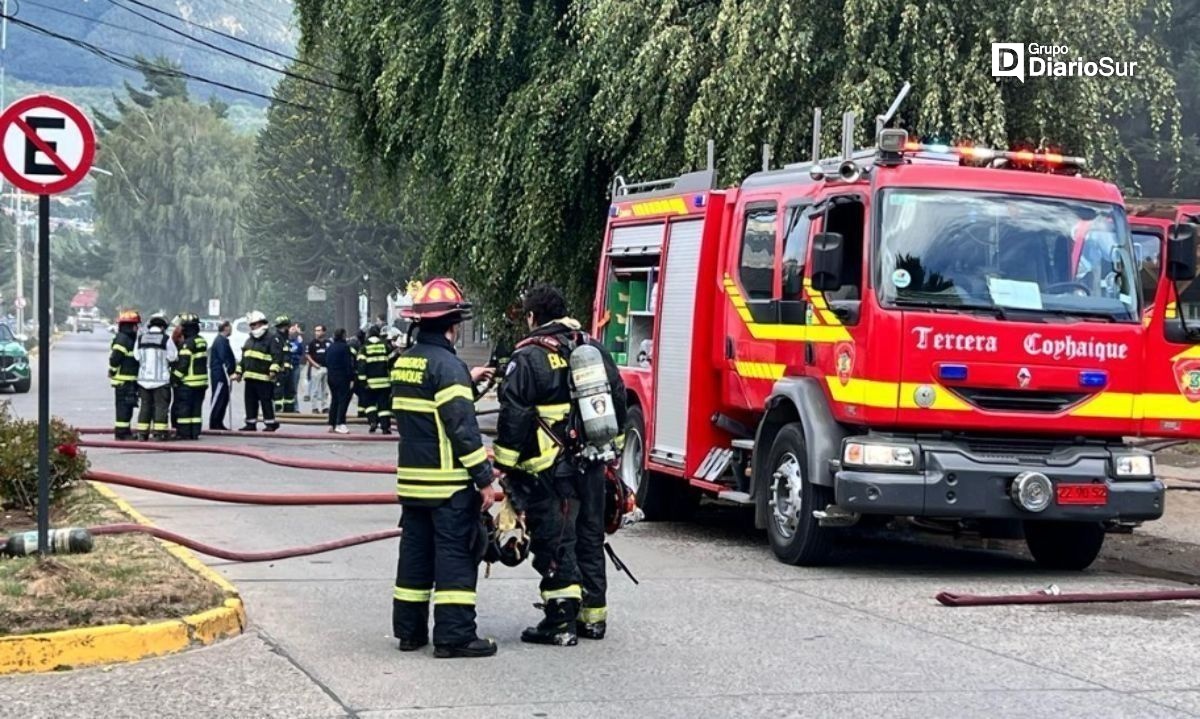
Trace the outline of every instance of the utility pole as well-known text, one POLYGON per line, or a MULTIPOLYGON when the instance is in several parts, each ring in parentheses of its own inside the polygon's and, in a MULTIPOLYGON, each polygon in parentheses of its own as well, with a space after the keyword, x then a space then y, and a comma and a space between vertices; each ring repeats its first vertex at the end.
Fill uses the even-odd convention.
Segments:
MULTIPOLYGON (((14 246, 15 284, 14 300, 17 305, 16 312, 18 333, 24 333, 24 310, 21 306, 24 302, 23 267, 19 200, 20 194, 16 187, 12 187, 13 195, 14 246)), ((3 19, 0 19, 0 108, 6 107, 6 73, 8 10, 8 0, 2 0, 3 19)), ((4 183, 0 179, 0 196, 4 188, 4 183)))

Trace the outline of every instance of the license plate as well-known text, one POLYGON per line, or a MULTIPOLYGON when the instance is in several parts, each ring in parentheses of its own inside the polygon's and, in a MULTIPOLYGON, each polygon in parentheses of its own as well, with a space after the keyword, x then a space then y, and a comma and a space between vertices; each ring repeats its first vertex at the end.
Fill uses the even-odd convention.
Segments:
POLYGON ((1056 486, 1057 504, 1062 505, 1076 505, 1093 506, 1106 505, 1108 498, 1108 485, 1103 483, 1085 483, 1079 484, 1061 483, 1056 486))

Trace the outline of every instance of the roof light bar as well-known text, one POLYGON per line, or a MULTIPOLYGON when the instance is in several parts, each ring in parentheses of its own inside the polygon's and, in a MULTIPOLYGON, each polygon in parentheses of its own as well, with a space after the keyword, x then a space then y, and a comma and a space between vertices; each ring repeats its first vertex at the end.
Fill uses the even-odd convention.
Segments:
POLYGON ((927 144, 911 141, 904 143, 904 153, 925 152, 944 154, 957 154, 962 159, 968 161, 990 162, 996 159, 1002 159, 1017 163, 1039 165, 1051 167, 1082 168, 1086 167, 1086 159, 1082 157, 1068 156, 1052 152, 1037 153, 1029 150, 1010 151, 974 146, 951 146, 943 144, 927 144))

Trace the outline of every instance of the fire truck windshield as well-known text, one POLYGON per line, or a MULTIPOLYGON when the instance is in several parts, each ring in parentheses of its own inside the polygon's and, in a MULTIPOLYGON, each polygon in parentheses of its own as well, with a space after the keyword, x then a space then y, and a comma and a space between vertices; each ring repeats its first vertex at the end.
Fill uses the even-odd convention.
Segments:
POLYGON ((1088 320, 1138 322, 1139 293, 1126 215, 1119 206, 1066 199, 965 191, 892 188, 882 191, 877 245, 878 271, 875 284, 882 302, 888 306, 952 308, 993 312, 1001 318, 1058 315, 1088 320))

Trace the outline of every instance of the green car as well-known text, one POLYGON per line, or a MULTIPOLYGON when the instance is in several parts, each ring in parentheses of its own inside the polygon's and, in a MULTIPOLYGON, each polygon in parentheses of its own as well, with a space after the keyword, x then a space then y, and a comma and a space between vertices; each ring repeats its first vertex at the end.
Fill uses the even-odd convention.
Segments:
POLYGON ((31 366, 27 350, 15 336, 8 324, 0 324, 0 389, 11 386, 17 393, 28 393, 31 386, 31 366))

